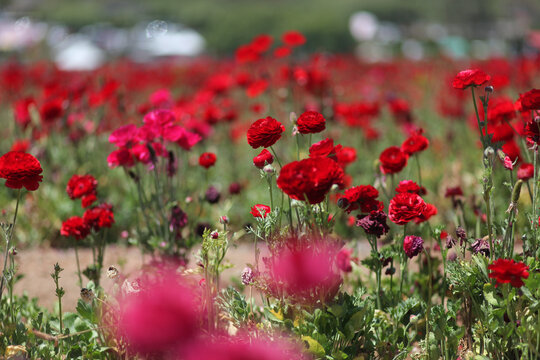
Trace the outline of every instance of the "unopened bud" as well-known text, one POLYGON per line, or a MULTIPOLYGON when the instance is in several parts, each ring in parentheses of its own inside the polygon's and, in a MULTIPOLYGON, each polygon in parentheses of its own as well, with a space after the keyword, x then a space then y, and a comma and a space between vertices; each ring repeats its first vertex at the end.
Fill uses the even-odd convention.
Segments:
POLYGON ((486 86, 485 89, 484 89, 486 93, 493 93, 494 91, 494 87, 492 86, 486 86))
POLYGON ((111 278, 109 279, 114 279, 118 277, 119 273, 118 269, 114 266, 110 266, 108 269, 107 273, 107 277, 111 278))
POLYGON ((91 303, 94 298, 94 294, 92 290, 91 289, 83 288, 82 288, 80 292, 80 295, 83 301, 87 303, 91 303))
POLYGON ((218 239, 219 235, 220 234, 216 231, 212 232, 211 235, 212 239, 218 239))
POLYGON ((275 170, 273 166, 269 164, 265 166, 264 165, 263 171, 268 174, 272 174, 275 173, 275 170))
POLYGON ((226 216, 221 216, 219 219, 220 223, 223 224, 228 224, 229 222, 229 218, 225 215, 226 216))

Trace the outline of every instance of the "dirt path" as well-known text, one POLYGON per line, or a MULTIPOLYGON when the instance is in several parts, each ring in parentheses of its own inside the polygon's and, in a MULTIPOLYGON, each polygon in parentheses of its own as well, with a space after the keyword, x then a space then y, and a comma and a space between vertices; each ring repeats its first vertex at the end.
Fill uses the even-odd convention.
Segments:
MULTIPOLYGON (((56 262, 65 270, 61 274, 60 285, 65 289, 65 296, 63 300, 63 306, 68 312, 75 309, 80 292, 78 282, 76 261, 74 249, 57 249, 46 247, 38 247, 19 251, 17 258, 18 274, 25 275, 15 286, 15 294, 21 294, 26 293, 30 298, 37 297, 39 305, 51 310, 56 306, 55 288, 54 283, 50 275, 56 262)), ((106 248, 104 265, 107 269, 111 265, 116 266, 124 276, 136 275, 143 264, 143 260, 138 248, 112 245, 106 248)), ((231 278, 239 277, 246 263, 253 263, 253 244, 241 244, 236 247, 230 247, 226 259, 233 265, 223 273, 222 278, 225 284, 230 283, 231 278)), ((86 268, 92 261, 92 253, 90 249, 80 249, 79 253, 81 269, 86 268)), ((360 243, 358 252, 361 258, 369 255, 369 244, 360 243)), ((113 285, 112 281, 103 274, 102 285, 107 292, 113 285)), ((83 282, 87 280, 83 276, 83 282)), ((149 260, 148 255, 145 260, 149 260)))

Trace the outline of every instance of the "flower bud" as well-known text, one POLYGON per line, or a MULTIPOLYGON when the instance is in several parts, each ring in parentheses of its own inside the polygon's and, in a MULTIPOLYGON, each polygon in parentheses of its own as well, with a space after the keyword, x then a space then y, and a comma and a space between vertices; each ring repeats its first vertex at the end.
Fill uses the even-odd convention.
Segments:
POLYGON ((485 89, 484 89, 486 93, 493 93, 494 91, 494 87, 492 86, 486 86, 485 89))
POLYGON ((272 174, 275 173, 275 170, 273 166, 269 164, 265 166, 264 165, 263 171, 268 174, 272 174))
POLYGON ((249 267, 247 267, 242 271, 241 278, 242 284, 246 285, 246 286, 252 283, 254 276, 253 270, 249 267))
POLYGON ((223 217, 222 215, 219 219, 220 224, 224 225, 229 223, 229 219, 228 216, 224 215, 223 217))
POLYGON ((94 294, 92 290, 91 289, 83 288, 82 288, 80 292, 80 295, 83 301, 87 303, 91 303, 94 298, 94 294))
POLYGON ((119 273, 118 269, 114 266, 110 266, 108 269, 107 273, 107 277, 114 280, 115 279, 118 277, 119 273))

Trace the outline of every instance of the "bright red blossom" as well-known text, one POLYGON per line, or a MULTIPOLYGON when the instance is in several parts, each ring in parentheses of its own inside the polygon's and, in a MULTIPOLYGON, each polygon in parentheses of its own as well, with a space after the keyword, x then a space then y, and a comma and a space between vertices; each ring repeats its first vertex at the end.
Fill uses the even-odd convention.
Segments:
POLYGON ((267 215, 271 212, 271 208, 269 206, 261 204, 257 204, 252 207, 250 213, 255 217, 262 218, 266 218, 267 215))
POLYGON ((97 180, 91 175, 73 175, 68 182, 66 189, 67 194, 72 200, 81 198, 82 202, 82 207, 85 208, 89 206, 96 200, 97 184, 97 180))
POLYGON ((85 238, 90 232, 90 228, 82 218, 78 216, 73 216, 63 222, 60 232, 62 236, 69 237, 71 236, 77 240, 81 240, 85 238))
POLYGON ((306 42, 306 39, 304 35, 298 31, 294 30, 292 30, 283 34, 282 39, 283 43, 287 45, 287 46, 294 47, 302 45, 306 42))
POLYGON ((263 149, 260 154, 254 157, 253 160, 254 165, 258 168, 261 169, 267 164, 272 164, 274 160, 273 156, 267 149, 263 149))
POLYGON ((271 117, 266 117, 268 118, 256 120, 250 127, 247 132, 247 138, 249 145, 255 149, 260 147, 264 147, 266 148, 271 146, 277 142, 281 138, 281 134, 285 131, 285 127, 279 122, 275 119, 271 117))
POLYGON ((477 69, 469 69, 461 71, 457 74, 453 80, 452 84, 455 89, 464 89, 471 86, 479 86, 489 81, 491 77, 481 70, 477 69))
POLYGON ((407 165, 408 155, 402 151, 399 147, 395 146, 391 146, 385 150, 381 153, 379 158, 381 165, 381 171, 385 174, 391 174, 400 172, 403 168, 407 165))
POLYGON ((297 120, 297 125, 298 131, 302 134, 307 134, 318 133, 325 130, 325 124, 326 120, 321 114, 315 111, 307 111, 300 115, 300 116, 297 120))
POLYGON ((518 288, 524 285, 523 279, 527 279, 529 277, 529 273, 527 270, 530 268, 522 262, 516 262, 512 259, 498 259, 488 266, 488 269, 491 271, 488 278, 495 278, 497 283, 496 287, 501 284, 509 283, 514 287, 518 288))
POLYGON ((215 154, 210 152, 204 152, 206 153, 202 153, 199 158, 199 165, 207 169, 214 165, 216 161, 217 158, 215 154))
POLYGON ((41 174, 43 170, 42 169, 39 161, 35 157, 30 154, 22 152, 10 151, 2 156, 0 159, 0 178, 3 178, 7 180, 5 184, 7 187, 15 189, 20 189, 24 186, 29 191, 33 191, 37 190, 43 177, 41 174))
POLYGON ((426 204, 422 198, 418 195, 413 193, 398 193, 390 200, 388 214, 389 219, 396 224, 403 225, 417 218, 421 217, 426 210, 426 204))

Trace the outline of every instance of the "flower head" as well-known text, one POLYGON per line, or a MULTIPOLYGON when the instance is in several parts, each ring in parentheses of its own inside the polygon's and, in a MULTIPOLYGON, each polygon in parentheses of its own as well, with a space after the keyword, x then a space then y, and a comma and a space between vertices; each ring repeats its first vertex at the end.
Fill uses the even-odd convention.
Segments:
POLYGON ((318 133, 325 130, 325 118, 319 113, 315 111, 307 111, 301 114, 297 120, 297 125, 298 131, 302 134, 307 134, 318 133))
POLYGON ((199 165, 207 169, 211 167, 215 164, 217 158, 215 154, 210 152, 205 152, 200 155, 199 160, 199 165))
POLYGON ((96 200, 97 184, 97 180, 91 175, 73 175, 68 182, 66 189, 67 193, 71 200, 81 198, 82 202, 82 207, 85 208, 89 206, 96 200))
POLYGON ((488 269, 491 271, 488 278, 495 278, 497 283, 496 286, 506 283, 510 283, 514 287, 518 288, 524 285, 523 279, 527 279, 529 277, 529 273, 527 270, 530 268, 522 262, 516 262, 512 259, 498 259, 488 266, 488 269))
POLYGON ((380 155, 379 159, 381 164, 381 171, 385 174, 392 174, 400 172, 407 164, 408 159, 408 155, 402 151, 399 147, 395 146, 391 146, 383 151, 380 155))
POLYGON ((463 89, 467 88, 471 86, 478 86, 482 85, 487 82, 492 78, 481 70, 477 69, 468 69, 462 71, 457 74, 453 80, 452 84, 455 89, 463 89))
POLYGON ((255 121, 250 127, 247 132, 247 138, 249 145, 255 149, 260 147, 264 147, 266 148, 271 146, 277 142, 281 138, 281 134, 285 131, 285 127, 279 122, 275 119, 271 117, 266 117, 266 118, 255 121))
POLYGON ((417 255, 423 250, 423 246, 424 242, 422 238, 421 237, 409 235, 410 236, 405 236, 403 244, 403 248, 406 254, 409 258, 412 258, 417 255))
POLYGON ((266 218, 267 215, 271 212, 271 208, 269 206, 261 204, 257 204, 252 207, 250 213, 255 217, 262 218, 266 218))
POLYGON ((35 157, 28 153, 11 151, 2 156, 0 159, 0 178, 3 178, 7 180, 5 184, 7 187, 15 189, 20 189, 24 186, 29 191, 33 191, 37 190, 43 177, 41 174, 43 170, 42 169, 39 161, 35 157))
POLYGON ((86 222, 81 217, 77 216, 73 216, 64 221, 62 224, 60 232, 62 236, 69 237, 71 236, 77 240, 81 240, 87 237, 90 232, 90 228, 86 222))

